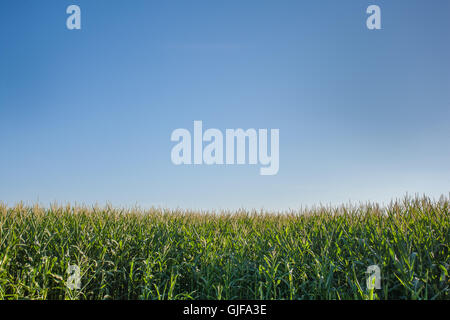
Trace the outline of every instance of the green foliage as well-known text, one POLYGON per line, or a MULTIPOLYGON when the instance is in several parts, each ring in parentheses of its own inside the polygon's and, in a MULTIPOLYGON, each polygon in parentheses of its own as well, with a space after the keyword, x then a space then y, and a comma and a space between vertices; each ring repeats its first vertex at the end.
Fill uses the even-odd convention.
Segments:
POLYGON ((450 235, 449 200, 443 196, 438 202, 416 197, 393 202, 384 209, 372 204, 334 208, 315 208, 294 212, 273 214, 261 212, 207 213, 153 209, 146 211, 66 206, 30 207, 21 204, 11 207, 0 205, 0 299, 449 299, 449 240, 450 235), (381 290, 366 289, 366 270, 369 265, 378 265, 381 270, 381 290), (67 287, 68 265, 77 265, 81 270, 81 288, 72 290, 67 287))

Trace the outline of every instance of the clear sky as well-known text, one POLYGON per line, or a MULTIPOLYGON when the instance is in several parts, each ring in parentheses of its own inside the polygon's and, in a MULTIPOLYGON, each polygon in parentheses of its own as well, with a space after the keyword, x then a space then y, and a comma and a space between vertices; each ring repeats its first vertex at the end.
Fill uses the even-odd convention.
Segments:
POLYGON ((0 6, 0 200, 12 204, 20 200, 45 204, 52 202, 102 203, 125 206, 233 209, 238 208, 294 209, 302 205, 345 203, 349 201, 385 201, 411 193, 425 193, 433 198, 450 192, 450 1, 317 1, 257 0, 109 1, 49 0, 41 1, 1 0, 0 6), (171 132, 179 127, 193 130, 193 120, 202 120, 204 128, 266 128, 280 129, 280 169, 276 176, 259 176, 259 165, 229 166, 175 166, 171 161, 171 132), (382 30, 367 30, 365 10, 371 3, 381 6, 382 30), (73 3, 81 7, 82 30, 68 30, 66 8, 73 3))

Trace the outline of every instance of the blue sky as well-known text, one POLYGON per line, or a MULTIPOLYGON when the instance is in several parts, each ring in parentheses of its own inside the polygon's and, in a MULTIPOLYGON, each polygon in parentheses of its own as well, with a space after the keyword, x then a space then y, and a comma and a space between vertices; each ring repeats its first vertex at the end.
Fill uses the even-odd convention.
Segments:
POLYGON ((349 201, 385 201, 411 193, 424 193, 435 198, 450 191, 450 5, 450 1, 267 1, 263 0, 181 1, 103 1, 50 0, 44 1, 2 0, 0 6, 0 199, 10 204, 22 200, 30 203, 73 202, 89 204, 109 202, 118 206, 152 206, 213 209, 238 208, 294 209, 302 205, 345 203, 349 201), (202 120, 204 128, 276 128, 280 129, 280 170, 276 176, 259 176, 259 166, 174 166, 170 160, 172 130, 179 128, 193 129, 193 120, 202 120), (366 27, 366 8, 372 4, 380 5, 382 14, 382 30, 369 31, 366 27), (82 30, 66 29, 66 7, 72 4, 80 5, 82 13, 82 30))

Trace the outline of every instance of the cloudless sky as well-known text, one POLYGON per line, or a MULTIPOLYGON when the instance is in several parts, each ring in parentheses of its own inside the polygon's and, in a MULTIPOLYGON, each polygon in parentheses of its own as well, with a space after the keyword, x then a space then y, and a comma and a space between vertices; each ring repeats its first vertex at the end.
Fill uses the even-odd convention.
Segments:
POLYGON ((152 0, 77 1, 53 0, 39 1, 1 0, 0 8, 0 200, 12 204, 21 200, 31 203, 74 202, 89 204, 109 202, 118 206, 152 206, 211 209, 238 208, 295 209, 302 205, 345 203, 349 201, 385 201, 411 193, 424 193, 434 198, 450 192, 450 1, 366 1, 210 0, 174 1, 152 0), (260 165, 228 166, 176 166, 172 164, 170 135, 174 129, 185 128, 193 132, 193 120, 202 120, 204 129, 251 128, 280 128, 280 170, 276 176, 259 176, 260 165), (382 30, 368 30, 366 9, 371 3, 381 6, 382 30), (82 30, 68 30, 66 8, 73 3, 81 7, 82 30))

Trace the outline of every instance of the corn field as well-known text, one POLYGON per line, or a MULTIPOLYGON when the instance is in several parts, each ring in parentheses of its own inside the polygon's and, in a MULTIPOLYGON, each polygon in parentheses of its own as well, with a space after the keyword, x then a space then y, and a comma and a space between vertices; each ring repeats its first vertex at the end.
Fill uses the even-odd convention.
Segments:
POLYGON ((48 207, 19 204, 12 206, 0 204, 0 299, 248 299, 449 299, 450 235, 449 198, 442 196, 438 201, 424 197, 406 198, 382 207, 376 204, 350 205, 338 207, 319 207, 281 213, 243 211, 215 213, 157 209, 117 209, 110 207, 64 206, 52 205, 48 207), (368 266, 378 265, 380 272, 380 289, 366 284, 368 266), (78 288, 69 286, 70 266, 79 267, 80 279, 78 288))

